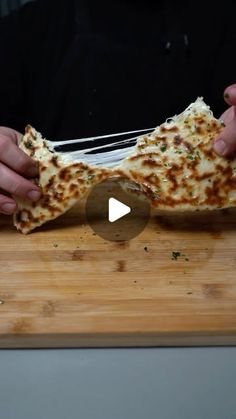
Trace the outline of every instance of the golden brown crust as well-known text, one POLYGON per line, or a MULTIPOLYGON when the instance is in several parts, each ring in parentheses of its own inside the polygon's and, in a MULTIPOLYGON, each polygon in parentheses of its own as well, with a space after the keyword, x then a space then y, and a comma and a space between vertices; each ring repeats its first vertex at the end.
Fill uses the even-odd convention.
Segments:
POLYGON ((169 210, 189 211, 222 208, 236 206, 236 158, 226 158, 218 156, 214 151, 212 146, 214 138, 218 136, 224 127, 222 121, 215 120, 209 108, 200 98, 195 103, 191 104, 183 113, 169 120, 156 129, 153 133, 140 137, 131 154, 123 160, 120 166, 110 170, 104 167, 90 166, 83 161, 64 164, 60 154, 54 152, 47 141, 28 124, 20 145, 21 149, 39 163, 39 184, 42 190, 42 197, 36 204, 17 199, 18 205, 18 210, 14 217, 14 223, 18 230, 25 234, 44 223, 61 215, 86 196, 94 185, 110 177, 118 176, 127 179, 127 186, 130 181, 137 183, 137 188, 134 192, 127 187, 130 192, 144 196, 148 199, 154 208, 169 210))
POLYGON ((95 184, 105 179, 109 175, 109 170, 90 167, 82 162, 74 163, 65 165, 61 160, 59 155, 50 150, 47 141, 42 139, 41 135, 28 125, 26 128, 26 132, 21 142, 20 147, 33 158, 38 161, 39 167, 39 186, 41 187, 42 197, 37 203, 33 203, 17 199, 18 206, 18 210, 14 216, 14 224, 18 230, 25 234, 37 227, 50 220, 54 219, 68 210, 78 201, 84 198, 95 184))
POLYGON ((162 125, 149 135, 141 137, 133 154, 123 161, 121 168, 129 178, 139 184, 141 192, 151 201, 153 207, 160 209, 187 210, 224 208, 236 205, 236 159, 220 157, 215 153, 212 145, 214 140, 224 128, 222 121, 216 120, 204 102, 199 99, 183 113, 162 125))

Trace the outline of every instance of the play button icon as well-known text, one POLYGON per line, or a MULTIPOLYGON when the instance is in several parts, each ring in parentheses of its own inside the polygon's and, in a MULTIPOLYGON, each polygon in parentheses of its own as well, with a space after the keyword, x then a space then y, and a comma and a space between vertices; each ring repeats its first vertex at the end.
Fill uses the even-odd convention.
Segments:
POLYGON ((150 209, 149 203, 137 193, 137 185, 133 182, 129 182, 127 188, 127 180, 120 178, 113 178, 98 184, 93 188, 86 201, 86 215, 87 221, 94 232, 104 239, 111 241, 125 241, 130 240, 140 234, 145 227, 149 219, 150 209))
POLYGON ((109 222, 114 222, 118 220, 131 212, 131 208, 116 199, 112 197, 112 198, 109 199, 109 213, 108 211, 109 217, 108 215, 109 222))

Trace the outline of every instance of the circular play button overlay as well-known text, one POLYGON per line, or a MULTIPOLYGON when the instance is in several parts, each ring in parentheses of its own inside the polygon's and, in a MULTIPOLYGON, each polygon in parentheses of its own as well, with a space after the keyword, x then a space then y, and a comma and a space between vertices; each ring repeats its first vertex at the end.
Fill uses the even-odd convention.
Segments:
POLYGON ((106 240, 113 241, 125 241, 130 240, 140 234, 145 227, 149 219, 150 211, 149 203, 138 193, 138 188, 135 183, 119 178, 112 178, 96 185, 92 190, 86 201, 86 213, 87 221, 95 233, 106 240))

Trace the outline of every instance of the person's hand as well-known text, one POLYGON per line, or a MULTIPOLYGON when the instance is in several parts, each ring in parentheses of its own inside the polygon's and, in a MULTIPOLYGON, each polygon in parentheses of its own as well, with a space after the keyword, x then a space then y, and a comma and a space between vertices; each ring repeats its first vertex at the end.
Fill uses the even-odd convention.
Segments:
POLYGON ((220 118, 223 120, 226 126, 219 136, 215 141, 214 146, 215 151, 220 155, 227 156, 231 155, 236 152, 236 84, 234 84, 228 87, 227 87, 224 93, 224 98, 228 105, 230 105, 230 108, 226 110, 220 118))
POLYGON ((34 161, 21 150, 18 146, 21 134, 12 129, 4 127, 0 127, 0 213, 7 214, 11 214, 15 212, 17 208, 16 203, 12 196, 16 196, 33 201, 37 201, 40 197, 41 193, 37 185, 33 183, 30 179, 35 178, 38 174, 38 170, 34 161))

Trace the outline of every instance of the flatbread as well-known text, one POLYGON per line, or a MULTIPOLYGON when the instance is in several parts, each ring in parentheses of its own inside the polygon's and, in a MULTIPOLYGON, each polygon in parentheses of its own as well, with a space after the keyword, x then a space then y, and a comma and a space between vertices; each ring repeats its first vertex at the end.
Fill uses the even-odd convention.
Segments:
POLYGON ((29 232, 50 220, 54 219, 69 210, 73 205, 87 196, 93 186, 102 181, 111 177, 122 177, 122 186, 126 178, 125 189, 148 200, 154 208, 167 210, 184 211, 191 211, 232 207, 236 206, 236 157, 228 158, 218 156, 213 149, 213 141, 224 128, 224 123, 214 117, 210 109, 200 97, 181 114, 169 119, 150 134, 139 137, 135 146, 128 153, 127 157, 121 161, 120 165, 109 169, 102 165, 90 165, 83 161, 77 161, 66 163, 62 155, 54 151, 50 144, 32 127, 28 125, 19 147, 39 163, 39 184, 42 190, 42 197, 38 202, 34 203, 16 198, 18 209, 14 216, 14 224, 18 230, 25 234, 29 232))
POLYGON ((79 201, 86 197, 92 187, 97 183, 101 182, 109 175, 110 171, 105 169, 89 166, 86 163, 80 162, 68 164, 64 164, 60 155, 53 150, 48 142, 32 127, 28 124, 25 134, 20 143, 20 148, 27 154, 37 161, 39 166, 39 185, 42 191, 42 196, 40 200, 35 203, 17 198, 18 209, 14 216, 14 224, 17 229, 23 233, 26 234, 45 223, 56 218, 67 211, 79 201))
POLYGON ((150 201, 153 207, 159 209, 181 211, 187 210, 191 211, 232 207, 236 205, 236 158, 227 158, 217 155, 213 148, 213 141, 225 127, 223 121, 215 119, 210 109, 200 97, 195 102, 179 115, 169 119, 163 124, 158 127, 151 134, 140 137, 132 154, 125 159, 120 166, 120 170, 133 181, 139 185, 140 190, 150 201))

